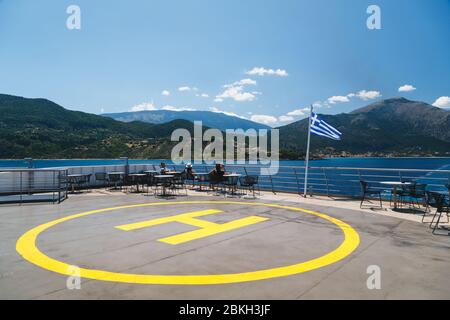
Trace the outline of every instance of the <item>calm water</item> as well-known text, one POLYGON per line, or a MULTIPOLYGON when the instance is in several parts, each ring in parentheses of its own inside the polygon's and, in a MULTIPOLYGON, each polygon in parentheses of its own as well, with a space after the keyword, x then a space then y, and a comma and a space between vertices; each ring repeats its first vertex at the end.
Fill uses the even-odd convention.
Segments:
MULTIPOLYGON (((320 167, 349 167, 372 168, 414 169, 427 169, 431 170, 440 169, 450 169, 450 158, 334 158, 311 161, 311 166, 320 167)), ((96 160, 34 160, 34 167, 38 168, 59 167, 84 166, 105 165, 114 165, 123 164, 122 160, 100 159, 96 160)), ((0 168, 27 168, 27 163, 23 160, 0 160, 0 168)), ((304 161, 292 160, 294 161, 280 161, 281 166, 304 166, 304 161)), ((130 164, 159 164, 162 160, 130 160, 130 164)), ((170 163, 170 161, 165 162, 170 163)))
MULTIPOLYGON (((446 191, 444 185, 450 182, 450 174, 433 172, 408 172, 386 171, 382 169, 410 169, 433 170, 450 170, 450 158, 334 158, 311 161, 311 166, 319 169, 310 169, 309 186, 313 192, 330 194, 347 195, 358 195, 360 191, 359 180, 366 180, 373 186, 383 187, 379 182, 388 181, 398 181, 401 175, 401 179, 410 179, 427 185, 429 190, 438 191, 446 191), (323 170, 323 167, 380 168, 376 173, 369 170, 323 170)), ((294 167, 299 166, 304 166, 304 161, 281 161, 281 167, 277 175, 270 177, 260 176, 260 184, 262 188, 269 189, 273 187, 277 190, 302 193, 303 183, 303 170, 290 168, 282 166, 294 167)), ((124 160, 98 159, 99 160, 34 160, 34 168, 72 167, 89 166, 124 165, 124 160)), ((27 168, 27 163, 23 160, 0 160, 0 168, 27 168)), ((162 160, 130 160, 129 164, 159 164, 162 160)), ((238 173, 247 174, 244 168, 234 168, 238 173)), ((260 170, 252 169, 249 174, 254 174, 260 170)), ((197 172, 207 170, 202 168, 196 167, 197 172)), ((164 161, 170 165, 170 161, 164 161)))

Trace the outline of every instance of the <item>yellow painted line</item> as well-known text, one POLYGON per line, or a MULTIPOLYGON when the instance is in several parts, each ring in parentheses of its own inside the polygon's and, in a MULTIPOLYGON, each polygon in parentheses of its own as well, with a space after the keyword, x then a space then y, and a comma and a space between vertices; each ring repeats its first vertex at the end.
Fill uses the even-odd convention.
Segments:
POLYGON ((84 278, 105 281, 125 283, 144 284, 189 285, 206 285, 234 283, 262 280, 299 274, 327 266, 337 262, 347 257, 359 246, 360 240, 358 233, 348 224, 340 220, 324 214, 300 208, 274 204, 243 202, 219 201, 188 201, 186 202, 164 202, 122 206, 89 211, 55 220, 36 227, 28 231, 17 240, 16 247, 17 252, 26 260, 42 268, 67 276, 71 276, 71 266, 64 262, 48 257, 37 248, 36 241, 39 234, 63 222, 95 214, 126 209, 170 205, 198 205, 205 204, 209 205, 220 204, 259 206, 263 206, 283 209, 310 214, 321 218, 334 224, 341 229, 344 235, 344 240, 336 249, 324 255, 314 259, 292 265, 254 271, 230 274, 196 275, 161 275, 120 273, 94 269, 80 268, 80 276, 84 278))
POLYGON ((210 228, 214 228, 217 224, 215 223, 203 220, 190 218, 181 218, 176 220, 177 222, 190 225, 196 227, 204 229, 210 228))
POLYGON ((220 210, 209 209, 209 210, 198 211, 182 214, 175 216, 168 217, 156 219, 135 223, 124 225, 118 226, 114 228, 116 228, 125 231, 130 231, 155 226, 172 222, 189 221, 193 222, 198 222, 198 225, 192 224, 192 225, 200 227, 207 225, 208 221, 203 221, 205 224, 199 225, 202 221, 198 220, 192 220, 192 218, 215 214, 224 212, 220 210))
POLYGON ((174 222, 181 223, 201 228, 198 230, 191 231, 160 239, 158 241, 172 245, 176 245, 199 239, 221 233, 244 227, 268 220, 269 219, 253 216, 238 220, 222 224, 219 224, 195 218, 224 212, 220 210, 209 209, 209 210, 198 211, 181 214, 169 217, 155 219, 141 222, 118 226, 115 228, 126 231, 130 231, 164 224, 174 222))
MULTIPOLYGON (((223 224, 215 224, 200 228, 202 229, 192 231, 161 239, 157 240, 172 245, 176 245, 199 239, 217 234, 226 232, 251 225, 269 220, 270 219, 254 216, 249 217, 237 220, 223 224)), ((189 224, 189 220, 185 222, 189 224)))

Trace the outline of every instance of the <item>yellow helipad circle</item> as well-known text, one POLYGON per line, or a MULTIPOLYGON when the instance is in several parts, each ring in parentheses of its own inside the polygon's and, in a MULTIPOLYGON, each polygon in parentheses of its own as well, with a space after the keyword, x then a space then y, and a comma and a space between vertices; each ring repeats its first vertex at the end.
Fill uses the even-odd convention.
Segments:
POLYGON ((359 246, 360 240, 358 233, 347 223, 324 214, 300 208, 274 204, 243 202, 219 201, 191 201, 187 202, 176 202, 152 203, 114 207, 90 211, 55 220, 36 227, 28 231, 20 237, 16 244, 16 250, 23 258, 38 266, 51 271, 68 276, 72 276, 70 264, 50 258, 39 250, 36 245, 36 240, 40 233, 58 224, 78 218, 100 213, 116 210, 150 206, 159 206, 179 204, 232 204, 270 207, 302 212, 317 216, 336 225, 342 230, 345 237, 343 242, 334 250, 320 257, 311 260, 288 266, 274 268, 234 274, 200 275, 160 275, 119 273, 99 270, 80 268, 80 276, 84 278, 105 281, 125 283, 142 284, 187 285, 207 285, 246 282, 288 276, 303 273, 335 263, 343 259, 349 255, 359 246))

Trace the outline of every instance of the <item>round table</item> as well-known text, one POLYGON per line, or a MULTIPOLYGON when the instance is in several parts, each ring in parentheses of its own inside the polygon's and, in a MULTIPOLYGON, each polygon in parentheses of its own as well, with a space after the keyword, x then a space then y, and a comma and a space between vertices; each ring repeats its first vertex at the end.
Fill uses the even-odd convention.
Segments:
POLYGON ((114 190, 117 190, 118 188, 118 180, 125 175, 125 172, 109 172, 107 173, 108 177, 115 176, 119 176, 119 179, 118 179, 114 181, 115 185, 114 190))
MULTIPOLYGON (((71 175, 67 175, 68 181, 71 184, 72 188, 72 193, 76 192, 75 191, 74 186, 75 188, 75 184, 79 183, 81 186, 80 180, 81 180, 86 177, 90 176, 92 174, 69 174, 71 175)), ((87 180, 86 183, 88 182, 87 180)))
POLYGON ((147 177, 147 174, 143 173, 133 173, 128 175, 131 177, 136 178, 133 182, 137 183, 136 184, 136 192, 138 193, 140 192, 139 188, 140 180, 139 178, 142 178, 147 177))
POLYGON ((199 179, 199 177, 205 177, 209 176, 209 173, 204 172, 194 173, 195 178, 199 184, 199 188, 198 191, 203 191, 202 186, 202 182, 207 181, 204 179, 199 179))
POLYGON ((227 179, 230 178, 231 178, 230 180, 234 178, 236 178, 236 179, 235 183, 234 180, 231 188, 231 194, 234 195, 236 194, 237 188, 237 183, 238 179, 242 176, 241 174, 233 173, 228 173, 230 174, 225 174, 223 177, 227 179))
MULTIPOLYGON (((159 180, 172 180, 174 177, 174 175, 156 175, 153 177, 159 180)), ((162 184, 163 193, 162 194, 163 197, 167 196, 166 190, 167 186, 167 185, 164 181, 162 184)))
POLYGON ((383 185, 388 185, 393 187, 394 208, 395 211, 397 208, 397 191, 398 187, 409 186, 413 184, 409 182, 390 181, 379 182, 383 185))

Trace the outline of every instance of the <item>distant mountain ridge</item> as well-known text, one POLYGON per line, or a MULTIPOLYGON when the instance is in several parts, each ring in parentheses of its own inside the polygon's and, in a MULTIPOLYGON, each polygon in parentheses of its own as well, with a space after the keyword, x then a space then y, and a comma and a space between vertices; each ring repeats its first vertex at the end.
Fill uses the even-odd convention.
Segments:
MULTIPOLYGON (((0 158, 22 158, 30 156, 37 158, 116 158, 124 155, 133 158, 170 158, 171 151, 175 143, 170 141, 171 133, 176 129, 183 128, 193 132, 193 123, 186 120, 176 120, 161 124, 150 124, 136 121, 130 122, 117 121, 111 118, 82 112, 67 110, 55 103, 45 99, 32 99, 0 94, 0 158)), ((340 130, 343 134, 342 141, 335 141, 313 135, 311 145, 314 157, 319 157, 339 155, 394 156, 450 156, 450 111, 437 108, 425 103, 412 101, 402 98, 393 98, 380 101, 346 114, 330 115, 320 115, 323 119, 340 130)), ((308 120, 305 119, 280 128, 280 149, 283 158, 299 158, 305 153, 308 120)))
MULTIPOLYGON (((435 107, 423 102, 410 101, 404 98, 392 98, 376 102, 347 114, 329 115, 321 115, 323 119, 340 130, 343 134, 341 141, 335 141, 313 135, 311 149, 318 154, 338 154, 344 152, 352 154, 365 154, 370 153, 404 155, 450 155, 450 111, 435 107)), ((280 144, 283 149, 304 152, 306 148, 306 138, 307 132, 308 120, 304 119, 280 128, 280 144)))
POLYGON ((29 156, 40 158, 116 158, 122 156, 145 158, 160 158, 169 157, 173 143, 169 141, 170 135, 175 129, 184 128, 193 133, 193 123, 183 120, 177 120, 159 125, 153 125, 140 122, 124 123, 109 118, 82 112, 68 110, 46 99, 32 99, 0 94, 0 158, 21 158, 29 156))
POLYGON ((218 129, 224 131, 227 129, 242 129, 246 130, 251 129, 270 129, 269 126, 233 116, 227 115, 223 113, 208 111, 180 111, 158 110, 153 111, 148 111, 130 112, 116 113, 102 114, 102 116, 109 117, 119 121, 125 122, 138 121, 155 124, 159 124, 175 120, 187 120, 192 122, 197 121, 202 121, 204 126, 218 129))

